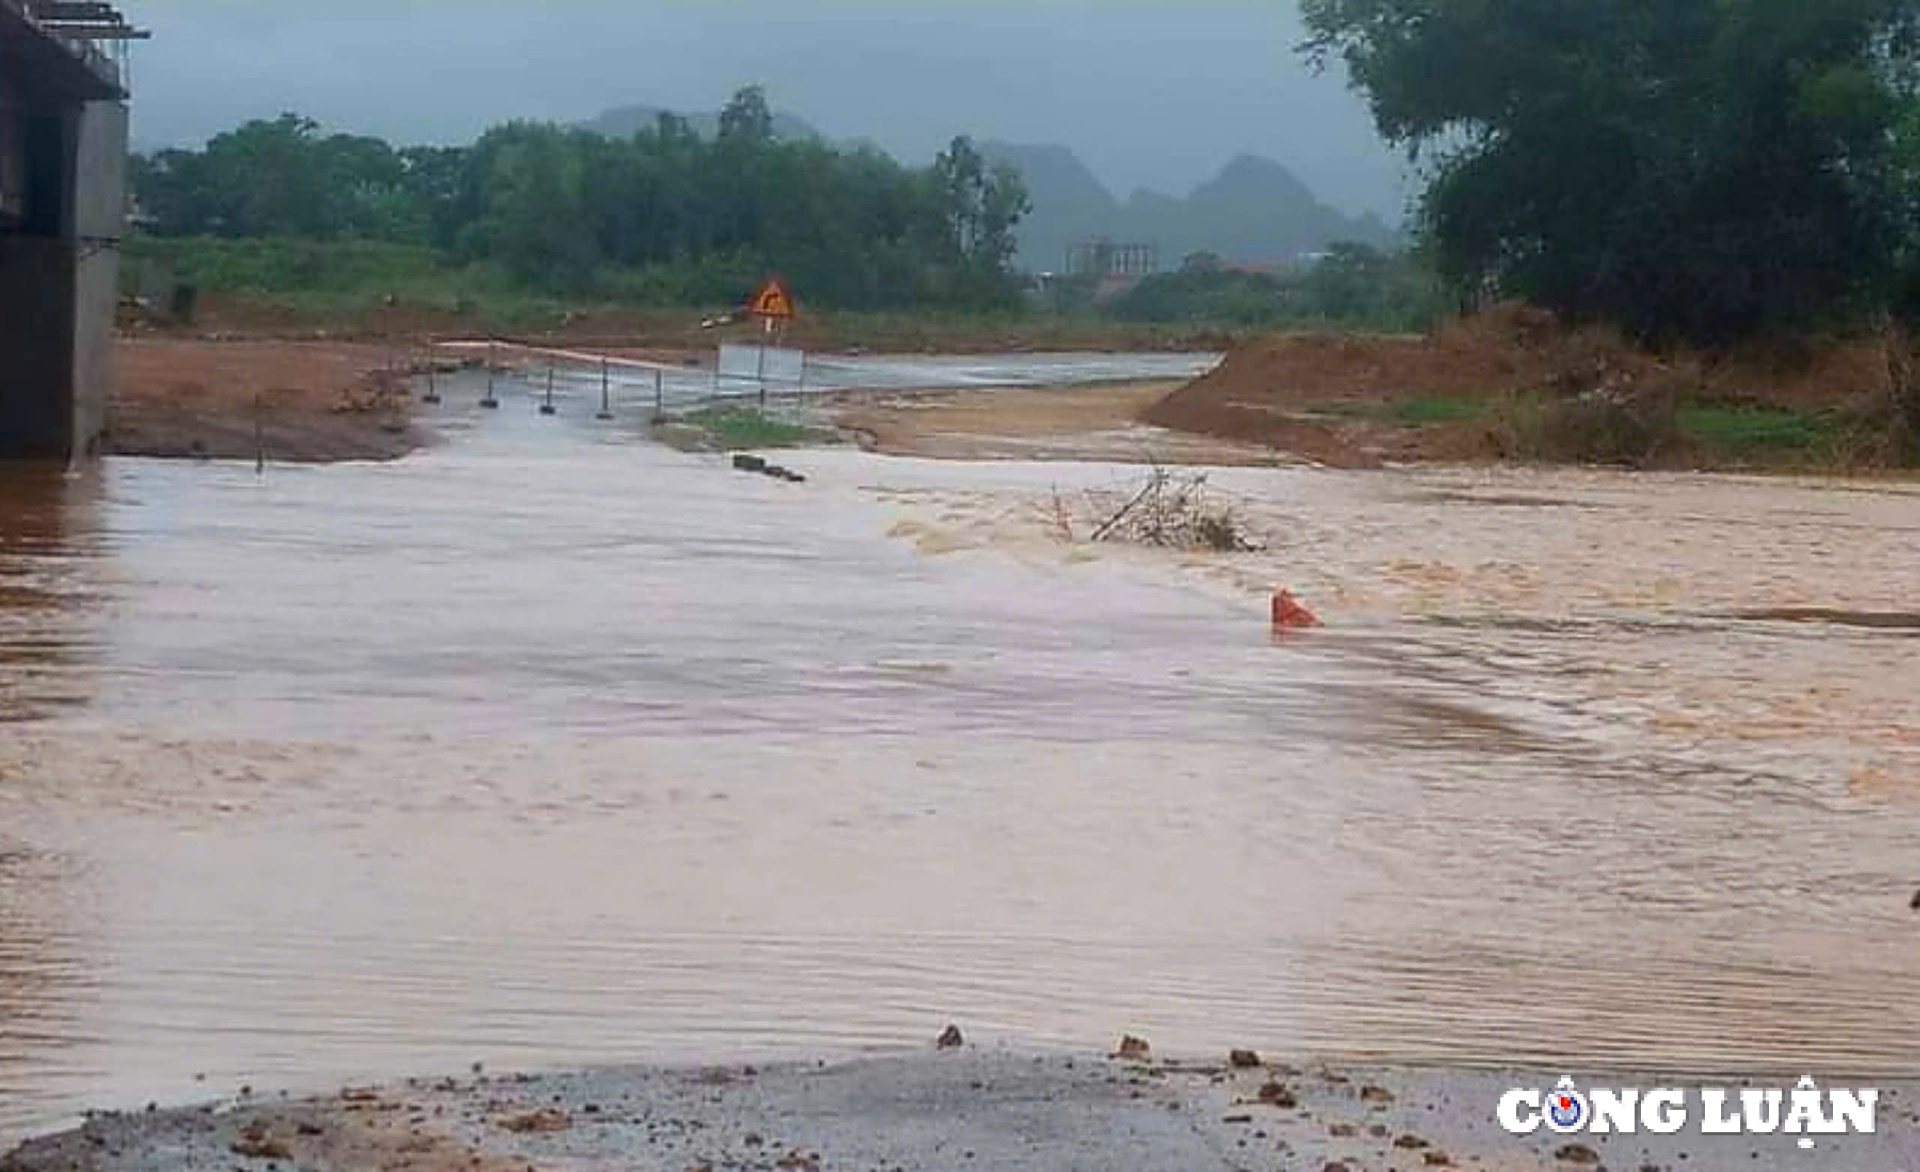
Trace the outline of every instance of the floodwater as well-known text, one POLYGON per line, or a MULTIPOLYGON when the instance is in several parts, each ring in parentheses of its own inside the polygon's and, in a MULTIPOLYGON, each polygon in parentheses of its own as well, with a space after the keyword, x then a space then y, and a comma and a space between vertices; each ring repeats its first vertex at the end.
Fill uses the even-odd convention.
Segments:
POLYGON ((541 420, 522 386, 490 415, 449 396, 448 445, 394 465, 291 469, 114 460, 90 477, 0 476, 0 1138, 60 1125, 81 1111, 417 1074, 922 1045, 951 1020, 985 1043, 1100 1047, 1129 1030, 1166 1052, 1218 1053, 1228 1046, 1417 1062, 1638 1066, 1704 1072, 1920 1075, 1920 913, 1920 621, 1912 620, 1920 498, 1913 487, 1591 473, 1220 471, 1209 485, 1270 548, 1235 557, 1064 545, 1048 533, 1048 500, 1127 488, 1130 472, 1106 466, 933 464, 839 451, 789 454, 809 483, 783 484, 647 443, 578 394, 541 420), (1330 625, 1275 644, 1264 625, 1266 589, 1290 583, 1330 625))

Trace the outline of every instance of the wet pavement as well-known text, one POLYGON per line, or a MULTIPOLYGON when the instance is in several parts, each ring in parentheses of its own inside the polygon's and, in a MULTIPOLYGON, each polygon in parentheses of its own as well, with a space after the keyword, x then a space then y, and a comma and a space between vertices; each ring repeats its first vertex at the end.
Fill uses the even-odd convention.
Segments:
POLYGON ((1903 625, 1830 622, 1832 614, 1906 614, 1920 501, 1911 487, 1567 473, 1221 471, 1214 482, 1270 540, 1267 553, 1233 556, 1062 547, 1043 531, 1048 495, 1122 486, 1128 473, 1101 465, 943 465, 835 451, 783 455, 809 483, 783 484, 645 442, 638 423, 596 424, 582 394, 545 420, 517 382, 496 414, 449 394, 446 446, 393 465, 292 468, 116 461, 81 479, 10 473, 0 484, 0 1138, 70 1122, 81 1109, 463 1070, 798 1055, 920 1043, 951 1019, 987 1041, 1092 1049, 1131 1029, 1172 1053, 1220 1053, 1229 1045, 1380 1060, 1885 1077, 1920 1073, 1920 933, 1906 902, 1920 876, 1920 656, 1903 625), (1327 632, 1274 645, 1264 626, 1266 588, 1290 582, 1330 621, 1327 632))

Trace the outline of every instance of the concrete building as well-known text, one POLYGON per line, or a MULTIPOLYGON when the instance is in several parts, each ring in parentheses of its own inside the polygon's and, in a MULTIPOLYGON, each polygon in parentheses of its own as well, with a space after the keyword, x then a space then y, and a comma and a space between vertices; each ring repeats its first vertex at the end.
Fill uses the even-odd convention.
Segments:
POLYGON ((100 48, 140 37, 109 4, 64 0, 0 0, 0 458, 71 461, 95 455, 104 422, 121 241, 126 221, 127 98, 121 63, 100 48))
POLYGON ((1120 277, 1136 279, 1159 272, 1158 248, 1154 245, 1143 243, 1118 243, 1104 237, 1094 237, 1074 242, 1069 248, 1065 264, 1068 276, 1093 275, 1102 278, 1120 277))

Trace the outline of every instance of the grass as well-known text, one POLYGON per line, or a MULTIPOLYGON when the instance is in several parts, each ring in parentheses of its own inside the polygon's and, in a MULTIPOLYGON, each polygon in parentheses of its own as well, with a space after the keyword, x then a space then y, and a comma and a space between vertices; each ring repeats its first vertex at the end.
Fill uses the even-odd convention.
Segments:
POLYGON ((724 450, 790 448, 835 442, 839 438, 834 432, 777 419, 755 408, 730 406, 715 406, 696 410, 677 417, 662 426, 661 435, 666 442, 685 449, 724 450))
MULTIPOLYGON (((728 308, 715 299, 698 297, 670 281, 649 280, 649 271, 607 271, 598 292, 559 296, 531 289, 494 264, 457 264, 424 247, 351 240, 169 238, 135 235, 126 245, 123 288, 164 309, 174 281, 198 289, 202 327, 275 334, 316 332, 358 336, 466 333, 605 335, 669 346, 710 347, 719 337, 751 332, 750 326, 704 331, 701 321, 728 308)), ((811 350, 865 349, 877 352, 966 352, 1040 350, 1225 350, 1246 332, 1190 325, 1125 323, 1092 314, 1062 314, 1023 308, 992 314, 931 307, 911 312, 835 311, 809 302, 805 288, 797 290, 801 312, 788 343, 811 350)))
POLYGON ((1873 429, 1867 421, 1842 410, 1810 411, 1773 407, 1704 404, 1654 396, 1628 401, 1588 400, 1518 393, 1493 406, 1484 417, 1490 425, 1482 431, 1461 431, 1484 449, 1460 454, 1530 462, 1625 465, 1635 467, 1769 468, 1777 470, 1852 467, 1871 455, 1873 429))
POLYGON ((1388 422, 1406 426, 1433 426, 1476 421, 1486 417, 1492 408, 1484 401, 1433 396, 1423 396, 1407 399, 1380 401, 1335 400, 1314 404, 1306 413, 1310 415, 1339 421, 1388 422))
POLYGON ((1817 415, 1775 408, 1706 406, 1679 407, 1676 420, 1681 433, 1710 452, 1732 456, 1813 456, 1832 447, 1847 429, 1843 421, 1831 415, 1817 415))
POLYGON ((1484 418, 1490 409, 1486 402, 1437 396, 1424 396, 1396 402, 1392 408, 1392 418, 1403 424, 1418 426, 1469 422, 1484 418))
MULTIPOLYGON (((384 291, 319 289, 284 291, 208 287, 199 300, 201 327, 274 335, 325 332, 338 336, 402 337, 427 333, 520 336, 554 335, 703 350, 723 341, 751 341, 761 337, 749 324, 706 329, 700 323, 720 307, 659 308, 580 298, 561 298, 516 290, 483 272, 472 280, 397 286, 390 303, 384 291)), ((916 314, 805 310, 783 343, 813 352, 968 353, 1051 351, 1132 352, 1222 351, 1241 337, 1233 332, 1136 326, 1093 319, 1059 319, 1038 315, 985 316, 937 310, 916 314)))
POLYGON ((366 241, 323 242, 291 239, 158 238, 136 235, 126 243, 122 291, 143 298, 158 309, 168 306, 173 283, 192 285, 198 292, 202 324, 264 332, 380 333, 385 320, 411 326, 427 321, 437 328, 511 332, 558 328, 580 307, 573 301, 524 290, 493 265, 452 265, 425 248, 366 241))
POLYGON ((1343 400, 1333 400, 1311 405, 1304 413, 1310 416, 1343 421, 1366 421, 1378 418, 1382 410, 1382 404, 1371 402, 1343 400))

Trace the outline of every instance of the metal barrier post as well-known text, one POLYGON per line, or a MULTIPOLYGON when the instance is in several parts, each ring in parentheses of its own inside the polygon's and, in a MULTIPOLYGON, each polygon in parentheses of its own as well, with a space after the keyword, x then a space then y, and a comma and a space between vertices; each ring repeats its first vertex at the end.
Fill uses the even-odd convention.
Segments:
POLYGON ((495 393, 496 345, 490 340, 487 358, 487 383, 485 397, 479 402, 481 407, 487 409, 497 409, 500 405, 495 393))

